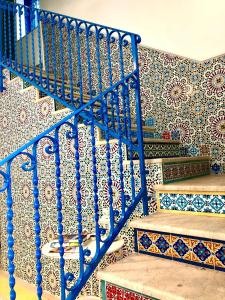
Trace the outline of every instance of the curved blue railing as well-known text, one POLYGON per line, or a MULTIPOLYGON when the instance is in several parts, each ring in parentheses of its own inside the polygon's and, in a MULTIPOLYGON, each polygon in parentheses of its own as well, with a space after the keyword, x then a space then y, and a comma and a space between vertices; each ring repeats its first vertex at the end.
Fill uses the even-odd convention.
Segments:
POLYGON ((144 214, 148 213, 143 144, 137 45, 140 41, 140 37, 135 34, 51 12, 10 3, 6 1, 0 1, 0 24, 2 24, 2 33, 0 37, 0 92, 4 91, 4 82, 3 69, 6 68, 56 100, 72 110, 71 114, 29 142, 0 162, 0 175, 3 181, 0 193, 6 194, 7 212, 8 254, 8 264, 10 295, 10 300, 16 299, 15 286, 14 239, 13 212, 12 172, 16 158, 23 157, 22 170, 32 174, 34 220, 36 251, 36 276, 37 294, 38 300, 42 299, 42 295, 41 230, 40 220, 41 216, 39 194, 39 168, 37 150, 39 143, 42 139, 48 139, 51 145, 45 149, 49 156, 54 156, 55 172, 55 184, 58 230, 61 289, 61 300, 75 299, 130 216, 138 203, 142 200, 144 214), (62 127, 67 129, 64 137, 74 142, 74 173, 76 184, 76 205, 77 223, 75 228, 79 244, 79 276, 65 272, 65 266, 63 238, 64 229, 63 224, 63 206, 61 186, 61 139, 59 133, 62 127), (92 151, 90 159, 92 163, 92 169, 94 220, 96 247, 95 253, 91 253, 84 246, 82 234, 83 228, 83 213, 81 200, 80 179, 81 175, 80 160, 80 151, 78 133, 78 123, 81 119, 91 129, 89 134, 92 151), (98 172, 96 154, 96 127, 100 128, 104 133, 109 205, 109 213, 110 229, 107 235, 105 230, 99 225, 99 191, 98 172), (115 138, 118 145, 118 155, 121 209, 115 210, 114 206, 112 161, 110 143, 111 138, 115 138), (124 144, 130 153, 130 165, 129 172, 130 184, 129 195, 125 193, 124 144), (132 155, 134 150, 139 153, 141 188, 137 189, 132 155), (136 124, 138 141, 134 144, 132 140, 132 124, 136 124), (125 61, 124 56, 129 57, 129 64, 125 61))

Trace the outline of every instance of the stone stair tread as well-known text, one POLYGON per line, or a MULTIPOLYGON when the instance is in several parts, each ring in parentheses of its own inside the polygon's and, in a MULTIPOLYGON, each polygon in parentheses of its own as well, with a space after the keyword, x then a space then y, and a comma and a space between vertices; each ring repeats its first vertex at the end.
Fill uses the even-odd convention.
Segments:
MULTIPOLYGON (((143 125, 145 126, 142 126, 143 131, 146 132, 150 132, 151 133, 156 131, 154 127, 147 126, 143 125)), ((136 125, 132 125, 131 128, 133 130, 137 130, 137 126, 136 125)))
POLYGON ((221 272, 208 269, 200 268, 188 264, 184 264, 174 261, 146 255, 142 254, 133 254, 118 262, 109 266, 104 270, 99 272, 98 276, 100 280, 104 280, 113 284, 135 291, 144 295, 151 296, 161 300, 211 300, 219 300, 224 299, 225 291, 225 272, 221 272))
POLYGON ((181 142, 179 140, 165 139, 147 138, 145 138, 143 139, 144 143, 157 143, 172 144, 180 144, 181 142))
POLYGON ((204 238, 217 240, 221 240, 225 241, 225 217, 207 216, 179 214, 167 213, 161 212, 157 212, 151 215, 146 216, 141 219, 134 220, 129 223, 130 227, 135 228, 164 232, 179 234, 204 238))
MULTIPOLYGON (((184 157, 177 157, 165 158, 161 158, 145 159, 145 163, 148 164, 161 163, 165 163, 188 162, 202 161, 209 160, 210 162, 210 156, 202 156, 188 157, 182 156, 184 157)), ((139 164, 139 160, 136 160, 132 163, 136 164, 139 164)), ((124 164, 126 164, 130 163, 129 159, 128 161, 124 161, 124 164)))
POLYGON ((162 184, 155 185, 155 190, 161 192, 165 191, 169 192, 170 191, 174 191, 178 192, 183 191, 187 192, 189 191, 193 193, 194 192, 215 192, 215 194, 221 193, 225 193, 225 174, 220 174, 222 175, 206 175, 201 177, 189 179, 187 179, 183 181, 174 183, 162 184))

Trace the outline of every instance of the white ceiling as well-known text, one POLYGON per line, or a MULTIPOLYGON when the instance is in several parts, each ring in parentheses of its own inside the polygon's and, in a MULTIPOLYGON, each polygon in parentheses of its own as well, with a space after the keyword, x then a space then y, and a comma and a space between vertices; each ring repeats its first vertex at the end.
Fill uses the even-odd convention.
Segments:
POLYGON ((159 49, 197 60, 204 60, 225 53, 225 0, 73 0, 54 1, 50 0, 41 0, 41 7, 80 18, 138 33, 142 36, 142 44, 154 48, 159 49))

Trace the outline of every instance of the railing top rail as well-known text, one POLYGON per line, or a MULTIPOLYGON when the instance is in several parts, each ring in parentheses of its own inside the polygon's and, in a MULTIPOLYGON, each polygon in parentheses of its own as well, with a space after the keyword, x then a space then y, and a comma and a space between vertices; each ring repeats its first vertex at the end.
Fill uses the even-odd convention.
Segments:
MULTIPOLYGON (((132 36, 135 36, 136 38, 137 43, 140 43, 141 41, 141 36, 135 33, 123 30, 116 28, 111 27, 106 25, 99 24, 94 22, 89 22, 91 21, 84 20, 77 18, 72 17, 67 15, 57 13, 52 11, 36 8, 31 8, 35 11, 36 11, 52 15, 53 14, 63 19, 65 19, 77 22, 82 23, 88 24, 90 26, 94 26, 98 28, 105 29, 109 29, 107 30, 118 32, 116 33, 121 33, 132 36)), ((28 8, 28 9, 30 8, 26 6, 21 4, 16 3, 12 3, 7 1, 0 0, 0 4, 8 4, 13 6, 24 7, 28 8)))

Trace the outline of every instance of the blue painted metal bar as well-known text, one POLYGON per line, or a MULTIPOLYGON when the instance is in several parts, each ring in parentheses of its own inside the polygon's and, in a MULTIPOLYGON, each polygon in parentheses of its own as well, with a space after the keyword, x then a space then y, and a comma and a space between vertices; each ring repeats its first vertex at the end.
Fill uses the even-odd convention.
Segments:
POLYGON ((49 69, 49 39, 47 30, 48 30, 49 19, 48 18, 48 14, 44 12, 43 21, 43 30, 44 48, 45 60, 46 76, 45 85, 47 90, 49 91, 50 85, 49 87, 50 82, 49 75, 50 74, 49 69))
MULTIPOLYGON (((1 25, 0 30, 1 36, 5 35, 4 34, 4 29, 3 18, 4 16, 3 11, 4 10, 0 9, 0 27, 1 25)), ((3 92, 4 91, 4 87, 3 78, 4 80, 3 72, 3 68, 1 64, 0 65, 0 92, 3 92)), ((3 40, 4 39, 0 38, 0 63, 3 59, 3 40)))
POLYGON ((35 235, 36 255, 36 269, 37 275, 36 273, 37 294, 38 300, 41 300, 43 291, 42 288, 42 277, 41 272, 42 268, 41 259, 41 241, 40 234, 41 230, 40 225, 40 214, 39 209, 40 205, 39 200, 38 175, 37 148, 38 142, 35 142, 33 146, 32 152, 33 158, 33 186, 34 206, 34 213, 35 231, 35 235))
POLYGON ((12 186, 11 177, 11 168, 12 160, 10 160, 7 164, 7 180, 8 178, 7 187, 7 226, 8 240, 7 238, 8 244, 8 266, 9 278, 10 296, 10 300, 14 300, 16 299, 15 284, 15 279, 14 274, 15 270, 14 257, 14 239, 13 234, 14 230, 13 221, 13 206, 12 189, 11 184, 12 186))
POLYGON ((65 264, 64 255, 64 249, 63 245, 64 241, 63 232, 63 227, 62 220, 63 222, 62 205, 62 199, 61 184, 61 180, 60 175, 61 177, 60 162, 60 151, 59 146, 60 148, 59 141, 59 131, 60 127, 57 127, 55 131, 55 136, 54 134, 55 140, 55 147, 54 151, 55 151, 56 179, 56 188, 57 206, 57 210, 58 216, 57 214, 58 224, 58 239, 59 243, 60 267, 60 271, 61 285, 60 289, 61 293, 61 300, 65 300, 66 295, 65 294, 65 273, 64 268, 65 264))
POLYGON ((65 71, 64 67, 65 63, 64 58, 63 39, 63 30, 65 27, 64 19, 63 18, 59 18, 58 26, 59 30, 60 42, 60 71, 62 83, 61 88, 61 96, 63 100, 65 97, 65 71))
POLYGON ((137 44, 140 43, 140 38, 136 36, 132 36, 132 42, 131 44, 132 48, 132 52, 134 59, 134 70, 136 70, 136 78, 137 78, 135 86, 136 106, 136 115, 137 129, 137 133, 139 152, 140 171, 141 181, 141 186, 142 186, 144 190, 143 203, 143 210, 145 215, 148 215, 149 212, 148 207, 147 186, 146 180, 145 165, 144 151, 143 142, 143 138, 142 119, 141 106, 140 85, 139 74, 138 55, 137 44))
POLYGON ((51 24, 52 40, 52 50, 53 66, 53 77, 54 75, 53 90, 54 94, 58 95, 57 94, 57 68, 56 63, 57 65, 56 58, 56 54, 55 47, 56 49, 55 34, 55 28, 56 24, 55 17, 52 13, 51 16, 51 24))

